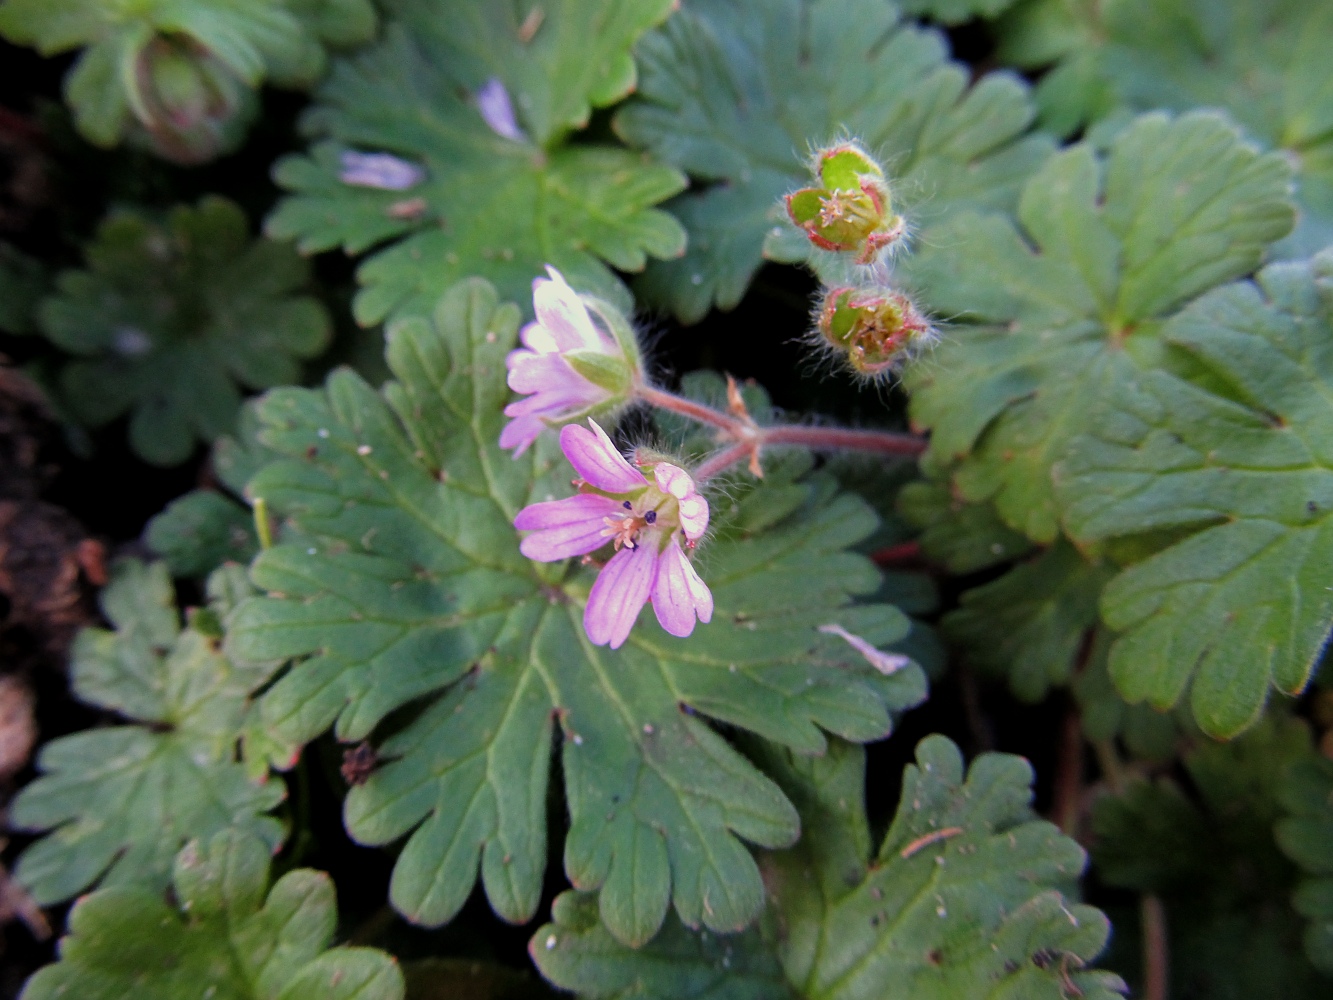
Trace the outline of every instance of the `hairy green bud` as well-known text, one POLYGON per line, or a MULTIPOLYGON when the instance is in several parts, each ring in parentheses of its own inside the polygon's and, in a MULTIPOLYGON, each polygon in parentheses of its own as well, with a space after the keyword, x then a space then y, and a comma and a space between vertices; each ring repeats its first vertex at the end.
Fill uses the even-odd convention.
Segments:
POLYGON ((856 252, 858 263, 870 263, 884 250, 902 237, 905 227, 901 217, 893 213, 890 191, 882 169, 864 150, 852 143, 844 143, 820 151, 816 156, 815 170, 820 186, 801 189, 786 196, 786 207, 791 220, 804 231, 815 246, 834 252, 856 252))

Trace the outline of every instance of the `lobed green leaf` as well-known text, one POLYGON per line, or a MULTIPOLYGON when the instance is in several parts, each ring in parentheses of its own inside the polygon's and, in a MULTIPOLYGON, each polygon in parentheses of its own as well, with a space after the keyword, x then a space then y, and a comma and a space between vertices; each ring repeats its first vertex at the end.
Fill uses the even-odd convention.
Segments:
POLYGON ((972 664, 992 674, 1007 675, 1011 690, 1022 700, 1036 702, 1045 697, 1051 686, 1068 684, 1078 668, 1085 663, 1090 649, 1091 633, 1098 623, 1098 603, 1102 589, 1115 570, 1102 564, 1087 561, 1069 543, 1059 542, 1030 561, 1016 567, 997 580, 963 593, 960 607, 946 615, 942 622, 945 635, 957 644, 972 664))
POLYGON ((880 646, 906 635, 907 619, 888 605, 851 606, 853 595, 874 591, 879 575, 865 557, 846 551, 876 527, 872 512, 822 479, 762 485, 715 518, 715 538, 699 557, 716 602, 714 621, 686 641, 668 636, 647 615, 619 652, 589 645, 580 620, 593 574, 577 567, 537 566, 520 555, 512 518, 525 503, 565 493, 568 471, 548 440, 517 460, 499 449, 506 355, 515 341, 520 314, 476 279, 451 289, 430 319, 412 317, 390 326, 388 360, 396 379, 378 393, 349 371, 334 373, 323 391, 278 390, 259 404, 263 444, 282 456, 251 480, 248 495, 265 498, 301 539, 260 553, 251 576, 270 595, 241 605, 228 633, 229 648, 252 659, 304 658, 263 697, 264 719, 284 738, 306 742, 332 724, 341 740, 365 739, 396 708, 438 693, 409 723, 385 736, 378 753, 389 762, 349 793, 344 816, 354 839, 381 845, 405 838, 390 887, 392 903, 411 920, 436 926, 459 912, 479 873, 493 908, 508 921, 526 921, 538 905, 547 850, 545 812, 553 729, 558 725, 571 825, 564 866, 575 886, 599 891, 601 916, 618 939, 638 944, 652 938, 672 903, 683 922, 731 932, 747 925, 763 902, 758 869, 740 840, 776 847, 797 837, 797 816, 782 792, 709 727, 706 716, 815 753, 826 747, 825 730, 855 741, 878 738, 890 730, 891 715, 924 697, 924 679, 915 665, 886 677, 820 624, 836 623, 880 646), (796 486, 797 502, 749 530, 748 513, 765 507, 774 488, 787 498, 796 486))
POLYGON ((1298 865, 1306 876, 1298 885, 1293 900, 1296 910, 1309 920, 1304 937, 1306 953, 1314 965, 1326 974, 1333 975, 1333 762, 1321 756, 1298 762, 1288 771, 1280 792, 1281 803, 1287 815, 1276 824, 1277 841, 1284 853, 1298 865))
POLYGON ((1014 4, 1015 0, 903 0, 900 5, 904 12, 910 16, 927 17, 939 23, 952 26, 962 24, 976 18, 993 18, 1001 14, 1014 4))
POLYGON ((253 515, 242 498, 246 483, 259 468, 275 457, 256 440, 260 425, 252 402, 241 407, 236 437, 224 436, 215 441, 211 464, 222 490, 198 489, 174 500, 148 523, 143 537, 151 550, 164 559, 174 576, 203 577, 228 561, 247 565, 260 548, 253 515))
POLYGON ((1000 59, 1030 68, 1060 61, 1038 89, 1043 121, 1065 134, 1105 117, 1110 128, 1128 110, 1167 109, 1182 112, 1199 107, 1222 108, 1265 148, 1283 151, 1295 166, 1299 183, 1300 225, 1275 251, 1281 257, 1305 257, 1333 241, 1333 122, 1329 108, 1333 85, 1333 67, 1325 57, 1327 40, 1333 32, 1333 8, 1300 0, 1113 0, 1024 0, 998 23, 1000 59))
POLYGON ((1282 776, 1314 759, 1309 731, 1303 722, 1272 714, 1250 732, 1229 744, 1204 742, 1185 754, 1184 766, 1191 783, 1186 790, 1169 778, 1133 782, 1121 791, 1098 799, 1092 814, 1094 868, 1108 886, 1155 894, 1164 905, 1171 967, 1170 993, 1233 1000, 1265 995, 1299 998, 1327 996, 1328 984, 1303 957, 1300 947, 1301 925, 1288 900, 1299 874, 1273 841, 1273 826, 1281 814, 1278 797, 1282 776))
POLYGON ((0 5, 0 33, 14 43, 34 46, 45 56, 82 49, 65 81, 66 95, 82 135, 99 146, 114 146, 128 133, 138 141, 152 143, 164 156, 190 163, 209 158, 238 146, 255 109, 253 95, 235 96, 233 89, 252 90, 266 81, 283 86, 308 86, 317 80, 326 68, 326 48, 359 44, 373 37, 377 21, 371 0, 139 0, 133 3, 111 3, 100 0, 8 0, 0 5), (236 103, 217 120, 195 132, 180 123, 166 123, 148 92, 163 83, 145 63, 155 44, 187 42, 197 77, 191 84, 213 88, 207 95, 216 104, 225 93, 236 103))
POLYGON ((57 292, 42 303, 38 317, 43 334, 75 358, 64 366, 59 379, 62 403, 76 420, 97 427, 129 412, 131 446, 152 464, 173 465, 188 459, 198 440, 207 443, 234 429, 243 387, 258 389, 299 381, 301 360, 321 354, 329 339, 331 322, 318 300, 297 293, 308 281, 308 266, 287 245, 249 238, 245 216, 235 204, 218 197, 207 197, 197 207, 177 206, 164 226, 135 212, 117 212, 102 223, 95 241, 87 248, 88 270, 63 272, 57 279, 57 292))
POLYGON ((691 237, 683 258, 651 265, 638 285, 639 291, 687 322, 699 321, 714 303, 725 309, 737 305, 765 256, 802 261, 809 250, 804 235, 776 222, 782 214, 779 197, 807 181, 809 143, 822 144, 849 133, 891 167, 896 211, 906 209, 915 224, 926 228, 964 207, 1008 209, 1023 181, 1050 148, 1048 140, 1022 136, 1033 116, 1025 85, 1008 74, 992 74, 970 88, 966 68, 948 61, 942 35, 902 23, 894 6, 870 0, 747 0, 741 3, 708 0, 691 4, 642 41, 637 49, 644 76, 637 96, 615 118, 618 134, 709 185, 669 203, 691 237))
MULTIPOLYGON (((250 693, 265 683, 278 664, 244 661, 224 655, 202 621, 181 628, 165 564, 118 563, 101 605, 116 631, 88 628, 78 634, 71 653, 72 687, 78 698, 132 720, 127 724, 87 730, 46 743, 35 762, 42 775, 21 790, 11 805, 10 820, 17 829, 47 833, 20 854, 15 874, 40 905, 54 905, 94 885, 166 887, 174 857, 184 842, 230 828, 246 831, 274 849, 284 838, 283 826, 269 814, 285 797, 281 781, 253 781, 237 758, 236 747, 246 723, 250 693)), ((221 597, 227 585, 224 570, 209 587, 221 597)))
POLYGON ((766 855, 769 910, 761 926, 738 937, 718 938, 672 925, 645 948, 632 952, 612 939, 595 920, 587 901, 571 893, 557 899, 551 923, 534 934, 530 950, 541 971, 559 986, 591 998, 642 996, 671 1000, 722 996, 823 998, 1086 997, 1111 1000, 1125 989, 1118 977, 1084 968, 1104 946, 1110 927, 1098 910, 1067 902, 1060 891, 1080 873, 1086 859, 1078 845, 1030 813, 1032 769, 1018 757, 984 754, 965 773, 960 752, 946 739, 935 735, 918 744, 916 765, 907 767, 897 814, 874 859, 862 801, 865 759, 860 748, 834 742, 825 757, 802 757, 777 747, 756 745, 759 757, 800 808, 806 835, 793 851, 766 855))
POLYGON ((381 43, 360 55, 337 62, 304 125, 321 140, 308 155, 287 157, 276 166, 277 183, 292 192, 267 221, 270 234, 296 238, 304 253, 341 247, 353 255, 378 247, 357 272, 364 289, 355 302, 355 314, 366 325, 408 311, 427 312, 446 289, 468 274, 481 273, 510 298, 526 300, 529 283, 545 263, 558 267, 573 284, 622 303, 628 296, 610 269, 642 271, 648 256, 672 257, 683 252, 685 235, 672 216, 652 207, 685 187, 683 175, 620 147, 563 141, 569 129, 585 124, 591 107, 612 103, 630 89, 636 77, 628 49, 637 36, 667 15, 671 5, 663 0, 618 4, 602 0, 563 0, 517 21, 514 7, 458 0, 394 0, 390 25, 381 43), (384 190, 344 183, 340 157, 355 150, 387 151, 425 170, 423 180, 405 190, 384 190), (504 85, 521 134, 507 137, 486 124, 474 95, 489 81, 504 85))
POLYGON ((922 248, 917 269, 935 311, 968 320, 904 374, 914 422, 933 431, 926 466, 951 473, 956 494, 968 501, 992 500, 1005 523, 1041 543, 1054 540, 1060 524, 1050 469, 1066 455, 1073 437, 1092 429, 1098 402, 1123 396, 1143 370, 1163 362, 1160 321, 1196 295, 1255 268, 1268 244, 1290 228, 1289 169, 1280 156, 1255 152, 1220 116, 1202 111, 1172 119, 1162 114, 1144 115, 1118 136, 1105 158, 1083 143, 1052 157, 1024 189, 1016 224, 1001 215, 958 214, 942 227, 932 245, 922 248))
POLYGON ((190 841, 174 859, 173 901, 165 901, 161 892, 138 884, 105 888, 81 899, 69 913, 69 935, 60 942, 60 960, 38 971, 26 984, 20 1000, 47 1000, 75 996, 83 1000, 118 1000, 130 996, 151 1000, 174 1000, 202 994, 213 1000, 298 1000, 315 995, 323 1000, 403 1000, 403 975, 392 957, 373 948, 330 947, 337 922, 335 889, 327 874, 306 869, 292 870, 268 888, 270 844, 240 830, 225 830, 204 841, 190 841))
POLYGON ((1333 601, 1327 569, 1333 543, 1333 475, 1329 467, 1330 386, 1333 382, 1333 322, 1330 317, 1332 254, 1325 253, 1306 263, 1269 266, 1252 282, 1240 282, 1212 291, 1175 317, 1162 331, 1163 340, 1193 358, 1193 382, 1164 372, 1142 373, 1107 400, 1088 428, 1094 434, 1077 440, 1057 476, 1068 529, 1085 542, 1158 529, 1183 529, 1184 539, 1125 570, 1109 584, 1101 604, 1104 619, 1124 634, 1111 651, 1110 672, 1127 698, 1169 708, 1189 689, 1194 713, 1205 732, 1233 736, 1259 716, 1270 686, 1294 695, 1304 689, 1333 627, 1333 601))

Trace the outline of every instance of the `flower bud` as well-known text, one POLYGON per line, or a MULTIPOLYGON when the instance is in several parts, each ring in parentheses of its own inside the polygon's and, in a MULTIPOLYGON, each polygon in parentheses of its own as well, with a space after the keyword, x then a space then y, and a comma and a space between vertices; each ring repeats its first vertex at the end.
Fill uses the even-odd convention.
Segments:
POLYGON ((828 290, 821 305, 817 321, 817 328, 823 339, 859 373, 873 378, 892 370, 933 339, 933 332, 929 324, 906 296, 890 289, 841 287, 828 290))
POLYGON ((821 151, 817 154, 815 168, 821 186, 801 189, 786 196, 786 207, 791 220, 805 232, 812 243, 823 249, 833 251, 856 251, 858 264, 871 263, 881 251, 899 239, 905 230, 902 218, 892 212, 890 190, 879 165, 854 143, 843 143, 821 151))
POLYGON ((204 162, 235 147, 243 136, 247 121, 255 106, 255 97, 245 82, 204 46, 184 35, 162 36, 151 39, 137 55, 133 85, 129 94, 131 106, 154 151, 175 162, 186 165, 204 162))
POLYGON ((510 388, 526 397, 508 405, 504 413, 512 418, 501 433, 500 446, 516 449, 516 456, 526 450, 546 429, 597 414, 611 413, 630 402, 634 384, 641 376, 642 363, 635 333, 626 319, 615 307, 597 298, 578 294, 568 285, 558 270, 548 266, 549 277, 534 281, 534 311, 537 319, 523 328, 521 335, 524 346, 511 352, 506 360, 510 388))

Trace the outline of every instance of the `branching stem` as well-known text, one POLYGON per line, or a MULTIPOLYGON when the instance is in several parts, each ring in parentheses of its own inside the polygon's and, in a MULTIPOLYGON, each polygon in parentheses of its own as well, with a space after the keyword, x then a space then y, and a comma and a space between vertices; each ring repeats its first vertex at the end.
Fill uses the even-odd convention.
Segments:
POLYGON ((796 445, 818 450, 846 450, 868 452, 885 455, 915 457, 925 451, 927 444, 923 438, 915 435, 883 431, 829 427, 784 425, 761 429, 763 444, 768 445, 796 445))
POLYGON ((740 419, 714 409, 704 404, 640 383, 635 390, 637 398, 655 407, 678 413, 696 421, 716 428, 734 437, 743 425, 740 419))
POLYGON ((719 443, 730 443, 696 470, 697 479, 707 479, 748 458, 753 470, 758 469, 758 458, 767 447, 794 446, 818 450, 856 451, 899 457, 915 457, 926 449, 926 441, 917 435, 875 430, 793 425, 760 426, 733 401, 733 413, 720 411, 706 405, 645 384, 635 386, 636 397, 649 405, 676 413, 717 430, 719 443))

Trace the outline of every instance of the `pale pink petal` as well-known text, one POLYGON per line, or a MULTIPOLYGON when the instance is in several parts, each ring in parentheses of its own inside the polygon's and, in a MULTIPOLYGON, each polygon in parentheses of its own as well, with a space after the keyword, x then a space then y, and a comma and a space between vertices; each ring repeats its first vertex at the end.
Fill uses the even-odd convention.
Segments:
POLYGON ((554 390, 537 393, 509 404, 505 407, 504 414, 514 419, 502 429, 499 445, 503 448, 517 447, 515 459, 550 426, 547 421, 560 422, 604 400, 607 396, 600 388, 585 382, 572 390, 554 390))
POLYGON ((542 393, 551 391, 584 392, 595 390, 603 396, 610 395, 607 391, 590 383, 571 368, 564 358, 557 354, 535 354, 527 351, 526 356, 515 357, 509 365, 508 386, 520 394, 542 393))
MULTIPOLYGON (((534 321, 527 324, 522 328, 520 335, 522 342, 533 352, 540 354, 550 354, 557 353, 560 349, 558 344, 550 332, 538 322, 534 321)), ((511 353, 510 358, 516 353, 527 353, 516 351, 511 353)))
POLYGON ((658 487, 664 492, 673 496, 679 500, 695 492, 695 485, 691 477, 682 469, 674 465, 664 462, 658 462, 653 470, 658 487))
MULTIPOLYGON (((567 412, 573 413, 608 400, 613 395, 610 391, 587 380, 573 370, 561 355, 541 355, 524 352, 526 357, 513 358, 508 377, 508 386, 519 393, 541 400, 560 398, 570 402, 567 412)), ((538 404, 543 410, 554 410, 545 401, 538 404)))
POLYGON ((606 526, 604 518, 623 512, 616 500, 592 494, 578 494, 570 498, 533 504, 521 510, 513 522, 517 530, 534 532, 521 541, 520 550, 527 557, 538 561, 549 562, 587 554, 606 544, 610 539, 602 533, 606 526))
POLYGON ((684 470, 669 463, 656 464, 653 471, 658 487, 678 500, 680 524, 688 539, 697 540, 705 533, 709 519, 709 508, 706 500, 697 493, 694 481, 684 470))
POLYGON ((493 132, 512 141, 523 142, 528 139, 518 125, 512 103, 504 83, 499 78, 491 77, 476 93, 476 103, 483 119, 493 132))
POLYGON ((679 501, 679 520, 686 537, 692 541, 696 541, 703 536, 707 529, 710 514, 707 502, 702 496, 695 494, 679 501))
POLYGON ((499 443, 502 448, 517 448, 513 457, 519 457, 549 426, 547 419, 559 421, 563 415, 575 413, 589 405, 584 396, 578 394, 564 395, 553 393, 542 393, 513 402, 505 407, 504 414, 513 418, 502 430, 499 443))
POLYGON ((593 585, 585 611, 584 620, 585 632, 595 645, 609 644, 612 649, 617 649, 624 643, 648 598, 654 580, 658 553, 649 545, 640 545, 636 548, 622 548, 604 567, 593 585))
POLYGON ((590 349, 605 351, 608 345, 595 328, 583 302, 555 268, 548 266, 549 279, 536 279, 533 284, 533 300, 537 321, 551 336, 560 350, 590 349))
POLYGON ((561 429, 560 444, 566 457, 581 477, 594 487, 613 493, 629 493, 642 488, 648 484, 642 473, 631 466, 615 447, 612 441, 595 421, 588 419, 590 429, 575 425, 569 425, 561 429))
POLYGON ((588 395, 580 391, 551 391, 528 396, 506 405, 504 412, 507 417, 523 417, 533 415, 539 415, 556 417, 563 412, 575 412, 588 404, 588 395))
POLYGON ((498 445, 503 449, 515 449, 512 458, 517 459, 536 441, 547 427, 545 421, 535 415, 513 419, 502 429, 498 445))
POLYGON ((425 177, 425 171, 420 167, 391 154, 383 153, 365 153, 354 151, 345 151, 340 154, 340 180, 347 185, 394 191, 405 191, 419 184, 425 177))
POLYGON ((841 626, 835 623, 819 626, 818 632, 839 636, 854 648, 874 667, 887 677, 911 663, 910 658, 904 655, 887 653, 880 651, 863 638, 847 631, 841 626))
POLYGON ((705 623, 711 620, 713 609, 713 599, 709 589, 699 576, 674 538, 659 557, 652 593, 653 608, 660 624, 670 634, 681 637, 692 634, 696 618, 705 623))

